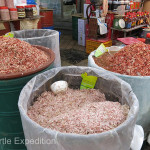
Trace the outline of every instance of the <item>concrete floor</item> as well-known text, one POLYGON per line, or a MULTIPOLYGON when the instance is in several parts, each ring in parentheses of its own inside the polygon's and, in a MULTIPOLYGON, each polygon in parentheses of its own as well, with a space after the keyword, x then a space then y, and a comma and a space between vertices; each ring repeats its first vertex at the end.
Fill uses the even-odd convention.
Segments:
MULTIPOLYGON (((60 42, 60 49, 62 50, 64 49, 69 51, 71 49, 79 50, 80 51, 84 51, 85 53, 86 48, 83 46, 78 45, 78 41, 72 39, 72 31, 66 30, 61 30, 60 33, 61 31, 60 42)), ((81 61, 78 63, 74 65, 78 66, 88 66, 88 59, 85 59, 81 61)), ((68 62, 62 59, 61 62, 62 60, 62 66, 71 66, 75 64, 73 64, 68 62)))

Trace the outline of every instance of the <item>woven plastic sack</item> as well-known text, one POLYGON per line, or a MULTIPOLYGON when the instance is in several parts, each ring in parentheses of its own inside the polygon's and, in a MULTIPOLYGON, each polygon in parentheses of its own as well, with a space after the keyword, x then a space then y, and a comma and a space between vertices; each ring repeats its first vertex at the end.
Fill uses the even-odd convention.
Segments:
MULTIPOLYGON (((149 118, 150 110, 150 89, 149 91, 150 83, 150 76, 133 76, 125 75, 108 71, 101 67, 98 66, 95 62, 93 58, 95 51, 94 51, 89 55, 88 60, 88 66, 91 67, 96 68, 101 71, 107 71, 109 73, 111 73, 117 76, 123 80, 130 84, 139 101, 140 109, 139 107, 139 112, 137 120, 137 124, 141 125, 143 127, 145 135, 145 139, 150 131, 150 116, 149 118)), ((120 48, 121 50, 121 47, 120 48)))
POLYGON ((34 141, 39 138, 44 140, 48 140, 55 141, 50 144, 34 144, 29 142, 26 145, 28 150, 129 150, 132 139, 139 106, 138 101, 129 84, 118 78, 110 74, 105 71, 99 71, 98 69, 94 69, 89 67, 77 67, 65 67, 52 69, 39 75, 35 77, 31 80, 27 84, 23 89, 20 95, 18 104, 21 116, 24 131, 26 140, 30 141, 32 140, 34 141), (130 105, 130 110, 126 121, 116 128, 112 130, 103 133, 97 134, 86 135, 70 134, 63 133, 42 127, 32 120, 27 116, 27 112, 28 108, 32 105, 34 100, 43 92, 46 90, 50 90, 50 85, 54 82, 60 80, 64 80, 68 82, 70 88, 79 89, 82 79, 81 74, 87 72, 88 75, 93 75, 98 77, 98 79, 95 88, 98 89, 105 94, 107 99, 111 101, 112 100, 118 100, 120 103, 130 105))
POLYGON ((59 32, 58 32, 54 30, 37 29, 32 29, 34 30, 27 30, 13 31, 14 35, 14 37, 27 42, 31 44, 32 45, 39 45, 47 47, 51 49, 52 49, 52 50, 55 54, 54 68, 55 67, 60 67, 61 65, 60 51, 59 46, 59 32))

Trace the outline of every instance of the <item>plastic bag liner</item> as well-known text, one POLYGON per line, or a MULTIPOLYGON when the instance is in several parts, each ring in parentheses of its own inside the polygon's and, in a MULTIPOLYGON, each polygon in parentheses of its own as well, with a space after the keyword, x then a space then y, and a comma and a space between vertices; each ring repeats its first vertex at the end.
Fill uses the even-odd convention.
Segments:
POLYGON ((89 55, 88 60, 88 66, 91 67, 99 69, 101 71, 108 71, 106 72, 111 73, 119 77, 130 84, 139 101, 140 109, 139 107, 139 112, 137 120, 137 124, 141 125, 143 127, 146 139, 147 135, 150 131, 150 116, 149 118, 150 110, 150 88, 149 90, 150 84, 150 76, 133 76, 125 75, 117 73, 112 72, 104 69, 104 68, 98 66, 95 62, 93 58, 95 51, 94 51, 89 55))
POLYGON ((73 66, 75 67, 69 67, 55 68, 38 75, 28 82, 26 86, 23 89, 20 95, 18 104, 21 116, 24 131, 26 140, 27 141, 26 145, 28 150, 129 150, 131 142, 133 137, 133 133, 138 111, 139 107, 138 101, 129 84, 115 76, 104 71, 100 71, 100 70, 88 67, 79 67, 73 66), (41 127, 41 126, 32 120, 27 116, 27 111, 30 105, 32 105, 34 100, 43 92, 46 90, 50 90, 50 85, 54 82, 60 80, 64 80, 68 82, 70 88, 79 89, 82 79, 81 74, 86 72, 90 75, 98 76, 98 79, 95 88, 98 89, 106 95, 107 100, 118 101, 123 104, 126 104, 130 106, 130 110, 126 121, 116 128, 112 130, 103 133, 97 134, 84 135, 63 133, 53 130, 41 127), (48 140, 53 141, 45 144, 34 144, 28 141, 32 141, 32 142, 40 138, 44 141, 48 140))
POLYGON ((13 31, 14 35, 14 37, 27 42, 31 44, 32 45, 39 45, 44 46, 50 48, 54 52, 56 57, 55 56, 54 67, 60 67, 61 65, 60 51, 59 46, 59 32, 54 30, 37 29, 33 29, 35 30, 25 30, 17 31, 13 31))

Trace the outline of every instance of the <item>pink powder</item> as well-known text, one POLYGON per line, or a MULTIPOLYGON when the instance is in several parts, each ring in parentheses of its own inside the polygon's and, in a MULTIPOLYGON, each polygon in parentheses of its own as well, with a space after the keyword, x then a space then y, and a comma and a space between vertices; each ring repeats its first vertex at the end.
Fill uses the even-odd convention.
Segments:
POLYGON ((118 102, 116 102, 106 101, 105 95, 100 92, 100 91, 95 89, 87 90, 78 90, 68 89, 68 91, 67 92, 63 94, 59 94, 55 96, 52 92, 45 92, 41 94, 41 95, 34 104, 28 111, 28 116, 33 120, 42 126, 46 128, 50 128, 64 133, 89 134, 99 133, 110 130, 115 128, 126 120, 129 111, 129 107, 126 105, 122 105, 118 102))

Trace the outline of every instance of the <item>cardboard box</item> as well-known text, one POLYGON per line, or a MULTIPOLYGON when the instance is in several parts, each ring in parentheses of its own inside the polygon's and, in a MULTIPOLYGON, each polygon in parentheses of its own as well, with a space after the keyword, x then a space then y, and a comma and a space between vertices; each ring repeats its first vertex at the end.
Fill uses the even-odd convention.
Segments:
POLYGON ((86 30, 87 19, 78 19, 78 32, 82 32, 80 33, 85 34, 86 30))
POLYGON ((86 37, 84 33, 83 35, 80 31, 78 34, 78 45, 85 46, 86 44, 86 37))
MULTIPOLYGON (((90 4, 84 4, 84 18, 87 18, 86 12, 87 8, 90 4)), ((88 9, 88 14, 90 14, 90 9, 88 9)))

